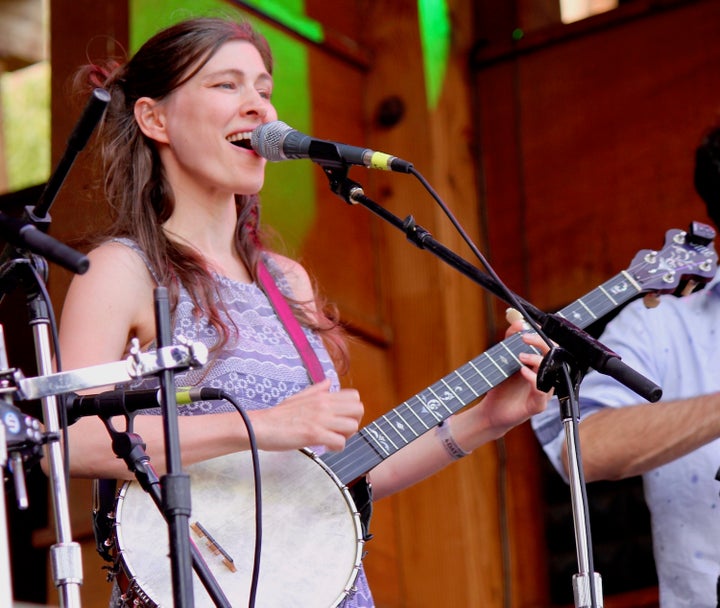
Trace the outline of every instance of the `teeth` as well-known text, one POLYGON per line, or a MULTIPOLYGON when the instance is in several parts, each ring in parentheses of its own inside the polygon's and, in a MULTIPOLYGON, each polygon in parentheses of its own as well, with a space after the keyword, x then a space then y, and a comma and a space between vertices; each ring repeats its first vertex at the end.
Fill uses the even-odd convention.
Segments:
POLYGON ((226 137, 226 140, 230 142, 245 141, 251 141, 251 132, 244 132, 242 133, 238 133, 232 134, 226 137))

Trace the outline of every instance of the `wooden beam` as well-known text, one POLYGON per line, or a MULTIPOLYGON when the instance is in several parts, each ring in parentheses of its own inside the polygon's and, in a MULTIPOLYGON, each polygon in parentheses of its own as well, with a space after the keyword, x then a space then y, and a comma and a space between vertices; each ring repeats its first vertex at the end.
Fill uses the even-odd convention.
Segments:
POLYGON ((42 0, 0 0, 0 71, 13 71, 43 60, 47 58, 47 35, 44 14, 46 9, 42 0))

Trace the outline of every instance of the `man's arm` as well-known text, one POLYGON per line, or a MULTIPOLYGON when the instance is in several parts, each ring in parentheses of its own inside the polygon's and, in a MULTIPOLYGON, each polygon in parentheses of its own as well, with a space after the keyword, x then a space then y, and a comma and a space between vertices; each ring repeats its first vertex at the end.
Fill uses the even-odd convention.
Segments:
MULTIPOLYGON (((606 479, 615 480, 642 474, 687 454, 720 437, 720 392, 706 395, 674 401, 633 405, 619 408, 605 408, 582 420, 579 426, 580 441, 584 471, 587 481, 606 479)), ((567 472, 567 454, 564 450, 561 458, 567 472)))

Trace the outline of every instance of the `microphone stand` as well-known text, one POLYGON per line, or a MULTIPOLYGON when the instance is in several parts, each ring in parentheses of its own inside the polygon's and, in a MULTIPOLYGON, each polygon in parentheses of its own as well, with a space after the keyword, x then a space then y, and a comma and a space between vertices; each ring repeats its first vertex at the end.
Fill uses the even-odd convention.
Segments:
MULTIPOLYGON (((0 472, 3 472, 3 479, 0 485, 0 605, 5 606, 12 606, 12 587, 11 568, 9 556, 9 542, 7 524, 7 517, 6 504, 4 490, 4 470, 7 463, 8 454, 5 425, 5 414, 0 421, 0 472)), ((4 407, 0 404, 0 408, 4 407)))
MULTIPOLYGON (((4 288, 0 293, 0 298, 5 294, 5 285, 12 286, 18 283, 26 288, 29 319, 32 328, 38 372, 42 375, 51 374, 53 369, 50 335, 50 309, 44 286, 47 279, 47 262, 40 256, 44 255, 73 272, 83 274, 90 264, 84 255, 60 243, 44 233, 50 222, 48 211, 78 152, 83 148, 101 117, 110 99, 109 93, 96 88, 68 141, 68 149, 50 178, 39 203, 34 209, 26 208, 25 213, 30 221, 17 220, 0 215, 0 234, 8 243, 0 256, 0 285, 4 288)), ((62 451, 59 441, 50 441, 47 446, 47 453, 52 502, 57 543, 50 548, 50 558, 54 584, 58 589, 60 607, 80 607, 80 587, 82 583, 82 559, 80 545, 72 540, 67 490, 67 481, 62 462, 62 451)), ((52 435, 59 431, 58 403, 54 394, 42 398, 41 403, 46 432, 52 435)))
POLYGON ((49 228, 51 221, 49 210, 78 154, 86 145, 91 135, 102 116, 110 100, 110 94, 105 89, 95 88, 67 142, 67 147, 55 170, 45 186, 39 200, 35 206, 25 206, 23 219, 10 218, 0 213, 0 236, 8 242, 0 257, 0 263, 4 263, 17 253, 12 245, 21 249, 31 251, 52 261, 77 274, 83 274, 90 264, 84 255, 44 234, 49 228))
MULTIPOLYGON (((514 306, 520 303, 525 310, 542 328, 547 336, 561 347, 552 349, 544 359, 538 374, 538 387, 545 392, 554 386, 563 399, 561 403, 574 402, 577 412, 577 393, 582 375, 590 366, 602 373, 612 376, 652 403, 661 397, 662 389, 622 362, 618 356, 581 330, 559 316, 545 313, 516 295, 502 288, 494 278, 484 273, 437 241, 410 216, 402 220, 367 197, 361 186, 347 177, 348 167, 340 158, 320 163, 329 181, 331 190, 350 205, 360 204, 406 234, 407 239, 419 248, 427 250, 504 301, 514 306), (568 380, 572 376, 575 382, 568 380)), ((577 608, 602 608, 601 583, 599 575, 591 571, 592 557, 587 499, 579 459, 579 438, 570 431, 570 424, 574 419, 571 411, 562 415, 566 432, 573 512, 575 522, 576 544, 580 572, 573 577, 574 593, 577 608)))
MULTIPOLYGON (((131 419, 128 415, 128 432, 120 433, 114 430, 108 420, 104 420, 112 438, 113 449, 117 455, 122 457, 141 485, 159 507, 168 525, 174 607, 179 608, 193 608, 194 602, 192 571, 193 566, 216 606, 231 607, 229 602, 189 536, 189 521, 191 510, 190 476, 182 471, 175 386, 175 371, 171 368, 165 368, 158 373, 160 384, 160 403, 162 415, 166 465, 167 472, 160 481, 149 461, 142 438, 131 432, 131 419)), ((155 289, 154 296, 157 348, 161 350, 172 344, 172 330, 167 288, 160 286, 155 289)))
MULTIPOLYGON (((42 456, 41 445, 51 441, 56 444, 60 434, 53 432, 42 432, 40 422, 24 414, 14 405, 13 400, 22 401, 35 400, 80 390, 128 381, 156 374, 168 365, 178 370, 201 367, 207 362, 207 348, 201 343, 172 346, 152 354, 141 353, 126 360, 30 378, 25 378, 20 370, 8 368, 2 324, 0 327, 0 414, 0 472, 10 461, 19 509, 28 508, 24 477, 24 460, 42 456)), ((11 571, 7 538, 6 517, 3 482, 0 486, 0 607, 11 606, 11 571)), ((57 521, 67 521, 63 511, 57 521)), ((58 483, 62 484, 65 476, 60 476, 58 483)), ((63 502, 58 500, 58 508, 63 502)))
MULTIPOLYGON (((117 457, 124 460, 128 468, 135 476, 142 489, 149 495, 160 512, 167 518, 165 511, 167 501, 163 495, 161 482, 150 461, 150 457, 145 450, 146 446, 140 436, 133 432, 134 411, 130 411, 121 398, 118 399, 125 409, 123 415, 126 421, 126 431, 117 431, 112 422, 112 418, 119 413, 113 408, 105 414, 101 409, 98 414, 107 429, 112 441, 112 448, 117 457)), ((231 604, 221 588, 195 544, 190 541, 188 543, 194 569, 215 605, 224 608, 231 608, 231 604)), ((130 602, 136 599, 130 595, 133 591, 128 591, 126 600, 130 602)), ((180 588, 185 593, 184 578, 180 588)), ((171 559, 174 554, 171 549, 171 559)), ((170 526, 170 520, 166 521, 170 526)), ((192 594, 192 588, 188 591, 192 594)), ((181 575, 185 574, 182 570, 181 575)))
MULTIPOLYGON (((168 523, 173 590, 175 606, 192 608, 194 604, 189 531, 189 519, 191 511, 190 492, 190 477, 182 469, 177 420, 177 406, 175 393, 174 372, 168 369, 160 372, 161 409, 163 416, 163 424, 167 473, 162 478, 162 499, 163 513, 168 523)), ((169 345, 172 340, 171 323, 167 287, 156 287, 155 295, 156 340, 159 348, 169 345)))
POLYGON ((408 240, 421 249, 428 250, 446 263, 512 306, 519 306, 542 327, 545 334, 560 346, 565 348, 580 363, 614 378, 648 401, 655 402, 663 395, 661 388, 622 362, 619 356, 566 319, 554 314, 545 313, 519 296, 502 288, 497 281, 474 266, 437 241, 427 230, 416 224, 412 215, 402 220, 367 197, 359 184, 347 178, 347 164, 331 162, 322 166, 330 182, 331 190, 350 205, 360 204, 405 233, 408 240))
MULTIPOLYGON (((42 433, 40 423, 25 415, 10 402, 12 398, 22 401, 42 399, 43 404, 55 402, 55 396, 89 388, 133 380, 166 371, 202 367, 207 361, 207 348, 201 342, 158 348, 154 354, 139 353, 139 348, 126 360, 30 378, 25 378, 19 370, 7 368, 1 324, 0 327, 0 432, 0 471, 7 459, 8 445, 17 495, 21 509, 28 507, 24 489, 23 462, 19 450, 47 443, 52 450, 59 449, 59 433, 47 430, 58 427, 54 408, 46 408, 46 432, 42 433), (8 423, 10 427, 10 443, 7 440, 8 423)), ((70 522, 64 508, 67 504, 67 495, 63 483, 66 477, 51 463, 50 473, 56 490, 54 494, 59 544, 53 547, 52 557, 54 577, 63 586, 82 583, 71 576, 77 574, 80 563, 79 544, 66 542, 69 531, 63 522, 70 522)), ((0 606, 11 606, 11 599, 6 597, 11 591, 9 562, 5 567, 4 561, 10 550, 4 551, 6 526, 0 522, 0 577, 8 576, 8 581, 0 585, 0 606)), ((225 599, 218 587, 203 572, 198 571, 209 592, 225 599)), ((75 587, 68 587, 61 597, 62 606, 78 600, 75 587)), ((5 517, 3 483, 0 490, 0 520, 5 517)), ((229 607, 227 600, 217 600, 215 605, 229 607)), ((61 460, 55 455, 55 464, 61 460)))
POLYGON ((603 608, 602 581, 600 574, 594 571, 594 565, 585 478, 581 462, 581 455, 578 425, 580 417, 579 404, 579 387, 587 368, 577 362, 567 350, 559 347, 552 347, 544 359, 538 373, 537 387, 541 390, 547 391, 554 387, 556 395, 559 401, 560 415, 565 437, 565 448, 568 461, 568 477, 570 489, 578 570, 572 579, 574 601, 577 608, 603 608))
MULTIPOLYGON (((7 532, 7 515, 4 488, 4 470, 10 460, 8 470, 12 473, 15 484, 16 497, 19 509, 26 509, 28 505, 25 482, 23 460, 19 453, 20 443, 25 443, 35 437, 27 431, 26 417, 13 405, 10 397, 3 394, 0 398, 0 606, 10 606, 12 602, 12 583, 8 533, 7 532)), ((3 329, 0 325, 0 367, 7 369, 7 360, 3 329)), ((38 422, 35 427, 39 428, 38 422)))
MULTIPOLYGON (((72 540, 66 476, 64 471, 61 446, 59 441, 50 441, 46 447, 55 529, 56 543, 50 549, 50 558, 53 581, 58 590, 60 607, 80 606, 80 587, 82 583, 82 559, 80 545, 72 540)), ((24 286, 27 296, 29 320, 32 330, 39 375, 52 374, 52 350, 49 337, 50 318, 48 304, 42 293, 41 285, 42 279, 29 260, 18 259, 9 264, 9 268, 2 272, 6 267, 0 268, 0 285, 12 273, 13 277, 24 286)), ((52 394, 41 399, 43 418, 46 433, 59 435, 60 429, 57 398, 52 394)))

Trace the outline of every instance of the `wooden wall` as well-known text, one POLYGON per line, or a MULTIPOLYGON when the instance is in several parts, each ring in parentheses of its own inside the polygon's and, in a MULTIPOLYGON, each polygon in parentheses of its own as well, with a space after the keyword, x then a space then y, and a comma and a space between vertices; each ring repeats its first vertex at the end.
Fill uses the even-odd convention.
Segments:
MULTIPOLYGON (((305 10, 337 39, 354 42, 356 53, 333 52, 333 46, 307 43, 311 59, 314 134, 390 152, 411 161, 436 189, 509 286, 541 308, 554 309, 582 295, 625 267, 638 249, 659 246, 666 230, 705 216, 691 186, 692 151, 704 127, 716 118, 720 97, 720 4, 711 0, 631 3, 610 14, 573 26, 535 31, 514 44, 510 38, 518 18, 510 2, 450 0, 453 34, 447 73, 438 105, 431 109, 426 99, 415 1, 389 2, 307 0, 305 10), (378 120, 378 112, 390 106, 402 108, 391 127, 378 120)), ((379 607, 550 607, 544 500, 540 453, 527 424, 424 483, 377 504, 366 565, 379 607)), ((316 177, 317 219, 301 256, 340 307, 354 333, 354 365, 347 382, 363 390, 368 422, 493 344, 502 334, 501 304, 427 252, 410 245, 398 230, 333 196, 320 170, 316 177)), ((127 35, 126 3, 53 0, 53 151, 57 160, 76 117, 62 84, 75 66, 85 61, 86 40, 106 32, 121 40, 127 35)), ((352 177, 363 184, 366 194, 402 218, 410 214, 442 242, 473 260, 442 213, 412 176, 353 170, 352 177)), ((83 175, 74 176, 54 209, 53 234, 64 241, 72 236, 79 220, 99 212, 83 195, 83 175)), ((107 589, 92 549, 84 516, 88 489, 79 485, 73 494, 76 528, 86 545, 84 604, 100 606, 107 589)), ((53 269, 52 293, 59 310, 68 276, 53 269)), ((606 606, 645 605, 646 599, 606 598, 606 606)))
MULTIPOLYGON (((555 310, 584 294, 629 265, 637 250, 660 247, 668 228, 686 228, 691 220, 708 221, 704 206, 691 187, 694 150, 705 128, 719 119, 720 87, 713 77, 720 65, 720 4, 713 2, 636 3, 595 19, 569 27, 530 34, 513 47, 499 43, 476 48, 473 57, 477 103, 479 166, 484 179, 483 206, 487 213, 488 246, 496 269, 515 289, 544 310, 555 310)), ((513 572, 520 573, 528 566, 523 550, 528 529, 537 532, 538 514, 530 505, 543 504, 543 489, 535 496, 528 489, 540 473, 541 462, 527 426, 510 434, 507 442, 513 572)), ((528 599, 516 598, 518 606, 534 605, 528 599)), ((639 597, 633 596, 630 605, 641 605, 639 597)), ((604 538, 598 535, 595 546, 600 546, 604 538)))

